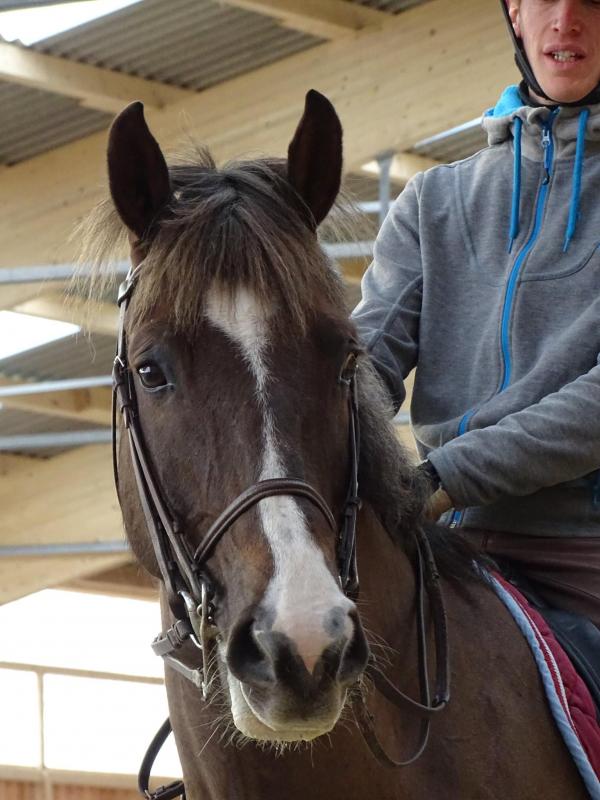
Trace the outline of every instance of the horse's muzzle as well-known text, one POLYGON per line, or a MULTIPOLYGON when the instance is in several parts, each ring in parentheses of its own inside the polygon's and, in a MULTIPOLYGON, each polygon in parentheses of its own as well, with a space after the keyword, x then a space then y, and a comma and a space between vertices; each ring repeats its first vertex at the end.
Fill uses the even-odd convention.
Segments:
POLYGON ((347 688, 358 679, 366 667, 369 656, 369 648, 356 611, 350 613, 352 634, 350 638, 345 634, 331 637, 330 642, 318 653, 310 652, 310 642, 303 641, 302 651, 290 636, 275 630, 264 630, 254 618, 245 620, 237 625, 230 636, 226 652, 226 663, 231 673, 243 686, 245 698, 254 712, 271 726, 286 725, 295 720, 312 721, 339 714, 347 688))

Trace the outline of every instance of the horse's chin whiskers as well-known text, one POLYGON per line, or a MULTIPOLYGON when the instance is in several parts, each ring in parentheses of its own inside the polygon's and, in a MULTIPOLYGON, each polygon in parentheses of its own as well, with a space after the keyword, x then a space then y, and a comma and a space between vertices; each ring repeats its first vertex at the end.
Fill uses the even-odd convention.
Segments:
POLYGON ((217 733, 218 729, 218 724, 203 745, 200 751, 197 756, 199 758, 201 757, 205 750, 213 739, 217 733))
POLYGON ((397 656, 401 654, 399 649, 393 647, 379 634, 371 630, 363 624, 363 628, 371 651, 387 664, 391 665, 392 661, 392 656, 397 656))

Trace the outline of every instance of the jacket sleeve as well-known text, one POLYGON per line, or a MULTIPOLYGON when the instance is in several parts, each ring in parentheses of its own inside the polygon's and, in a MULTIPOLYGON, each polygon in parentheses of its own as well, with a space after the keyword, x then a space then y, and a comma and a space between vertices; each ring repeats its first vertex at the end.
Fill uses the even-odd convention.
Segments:
POLYGON ((422 274, 419 227, 419 195, 423 174, 419 174, 409 182, 390 210, 376 240, 373 261, 362 280, 362 298, 352 315, 362 341, 370 355, 377 371, 389 388, 395 409, 399 408, 405 397, 404 380, 416 363, 418 352, 418 333, 422 294, 422 274))
POLYGON ((574 480, 600 468, 600 364, 533 405, 507 416, 492 426, 472 430, 429 453, 428 457, 438 471, 443 485, 457 508, 490 504, 503 496, 525 496, 547 487, 574 480))

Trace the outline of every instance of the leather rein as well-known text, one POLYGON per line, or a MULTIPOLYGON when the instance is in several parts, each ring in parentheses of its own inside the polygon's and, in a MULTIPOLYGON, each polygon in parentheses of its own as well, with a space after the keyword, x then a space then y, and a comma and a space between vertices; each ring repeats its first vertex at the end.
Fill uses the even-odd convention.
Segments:
MULTIPOLYGON (((133 246, 134 264, 118 290, 119 330, 113 369, 113 466, 116 489, 119 494, 119 474, 117 454, 117 411, 120 415, 128 441, 137 488, 147 527, 175 621, 171 627, 156 637, 152 644, 153 651, 200 690, 205 701, 209 698, 212 685, 208 670, 208 650, 219 632, 215 622, 215 589, 207 564, 219 542, 236 521, 263 499, 276 496, 294 496, 306 500, 322 514, 336 539, 340 586, 348 597, 356 600, 359 588, 356 554, 356 531, 359 508, 358 479, 360 436, 355 372, 348 377, 340 376, 339 380, 348 387, 350 474, 341 525, 338 529, 333 513, 320 493, 305 481, 291 478, 265 479, 252 485, 230 503, 212 524, 196 548, 191 545, 180 522, 170 510, 148 456, 141 427, 132 372, 128 364, 125 319, 128 304, 143 266, 143 258, 137 260, 133 246), (201 665, 192 669, 175 657, 179 649, 190 640, 201 653, 201 665)), ((372 656, 366 671, 376 688, 394 705, 408 707, 423 715, 419 744, 414 755, 405 761, 397 762, 387 755, 376 737, 373 718, 361 693, 357 693, 352 705, 356 721, 371 751, 382 764, 395 767, 410 764, 423 753, 428 740, 431 715, 443 709, 449 700, 449 663, 446 619, 438 573, 429 543, 423 531, 415 532, 416 549, 418 654, 421 701, 417 701, 400 692, 377 667, 372 656), (425 592, 428 596, 434 628, 436 675, 433 703, 430 697, 426 641, 425 592)), ((179 781, 152 792, 148 789, 151 768, 157 753, 171 731, 168 718, 153 740, 143 761, 138 778, 139 791, 149 800, 165 800, 186 795, 183 782, 179 781)))

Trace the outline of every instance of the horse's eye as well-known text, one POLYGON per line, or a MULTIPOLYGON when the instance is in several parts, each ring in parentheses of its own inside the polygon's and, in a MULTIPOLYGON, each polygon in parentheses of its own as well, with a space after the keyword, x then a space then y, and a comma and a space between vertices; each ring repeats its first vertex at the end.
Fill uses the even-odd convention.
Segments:
POLYGON ((358 356, 356 352, 351 352, 347 355, 339 375, 339 382, 348 386, 354 377, 356 372, 358 360, 358 356))
POLYGON ((138 373, 143 386, 148 389, 157 389, 167 385, 168 383, 167 379, 162 370, 155 362, 147 362, 138 367, 138 373))

